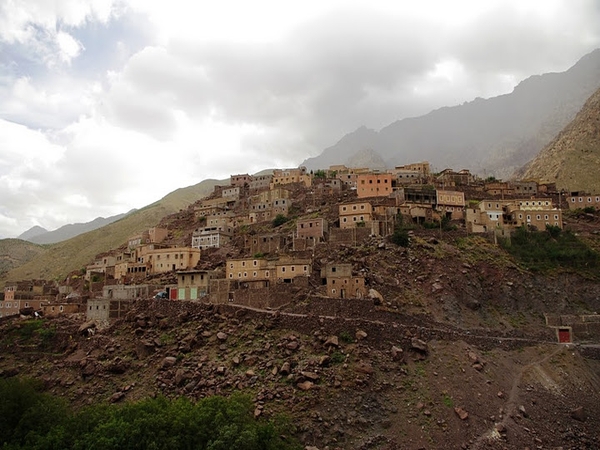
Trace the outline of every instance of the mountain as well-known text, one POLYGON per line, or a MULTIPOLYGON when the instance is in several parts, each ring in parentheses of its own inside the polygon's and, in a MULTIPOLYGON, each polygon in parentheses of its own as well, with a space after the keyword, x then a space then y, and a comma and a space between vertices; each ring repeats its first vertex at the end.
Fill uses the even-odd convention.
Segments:
POLYGON ((423 116, 399 120, 378 131, 362 127, 347 135, 334 145, 324 150, 321 155, 306 160, 301 164, 310 169, 322 169, 334 164, 344 164, 351 155, 361 150, 374 150, 391 166, 426 160, 439 170, 449 167, 456 169, 468 168, 476 173, 506 178, 530 160, 572 120, 592 93, 600 87, 600 48, 580 59, 575 65, 565 72, 531 76, 517 85, 512 93, 488 99, 479 98, 458 106, 446 107, 431 112, 423 116))
POLYGON ((41 227, 35 226, 16 238, 39 244, 51 244, 63 241, 74 237, 83 233, 97 229, 121 219, 136 210, 130 212, 113 216, 107 218, 99 217, 90 222, 70 224, 65 225, 53 231, 48 231, 41 227))
POLYGON ((588 100, 572 122, 563 130, 529 163, 521 170, 522 178, 531 178, 556 183, 557 187, 569 191, 587 191, 596 194, 600 192, 600 180, 598 176, 600 172, 600 88, 588 100))
POLYGON ((38 237, 49 232, 49 231, 42 227, 35 225, 37 226, 34 226, 17 237, 17 239, 24 240, 26 240, 32 242, 31 239, 38 237))
MULTIPOLYGON (((62 278, 72 271, 80 269, 91 263, 98 254, 117 248, 127 242, 128 238, 135 234, 157 225, 163 217, 185 208, 194 202, 208 195, 214 190, 214 186, 226 182, 210 179, 189 187, 177 189, 160 200, 101 228, 79 235, 73 238, 44 247, 36 257, 21 265, 5 273, 0 273, 0 285, 9 280, 46 279, 62 278)), ((0 251, 7 240, 20 242, 10 252, 21 252, 23 248, 34 245, 28 242, 6 239, 0 241, 0 251)))

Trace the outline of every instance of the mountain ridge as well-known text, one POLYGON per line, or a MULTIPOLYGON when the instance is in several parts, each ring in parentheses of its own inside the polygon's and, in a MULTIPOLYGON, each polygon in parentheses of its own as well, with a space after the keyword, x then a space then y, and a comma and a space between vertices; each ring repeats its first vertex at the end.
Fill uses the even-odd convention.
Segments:
POLYGON ((392 166, 422 160, 438 161, 439 170, 446 168, 468 168, 475 173, 507 178, 531 159, 572 120, 592 93, 600 87, 600 48, 583 56, 574 66, 563 72, 533 75, 520 82, 510 93, 486 99, 478 98, 460 105, 442 107, 421 116, 397 120, 377 131, 361 127, 345 135, 335 144, 325 149, 319 156, 307 159, 301 164, 310 169, 326 169, 334 160, 336 164, 343 164, 349 156, 361 150, 373 150, 392 166))

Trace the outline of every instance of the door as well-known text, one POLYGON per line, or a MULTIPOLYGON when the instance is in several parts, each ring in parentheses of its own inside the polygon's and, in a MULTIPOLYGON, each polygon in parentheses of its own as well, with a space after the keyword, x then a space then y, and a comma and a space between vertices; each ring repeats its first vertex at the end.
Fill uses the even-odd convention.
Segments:
POLYGON ((558 333, 559 343, 571 343, 571 330, 568 328, 559 328, 558 333))

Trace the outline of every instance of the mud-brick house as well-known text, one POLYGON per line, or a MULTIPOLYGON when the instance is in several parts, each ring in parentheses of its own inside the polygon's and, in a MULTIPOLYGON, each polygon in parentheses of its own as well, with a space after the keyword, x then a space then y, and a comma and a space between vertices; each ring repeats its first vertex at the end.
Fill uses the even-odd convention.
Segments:
POLYGON ((533 227, 541 231, 548 225, 563 228, 561 209, 554 208, 550 199, 542 198, 532 198, 530 199, 498 200, 484 200, 478 203, 475 207, 467 208, 465 218, 468 231, 477 233, 502 229, 511 230, 522 226, 533 227))
POLYGON ((341 229, 352 228, 359 226, 365 226, 373 220, 373 209, 371 203, 367 201, 354 201, 352 202, 343 203, 338 206, 339 210, 339 225, 341 229))
POLYGON ((250 191, 261 191, 268 190, 273 179, 273 175, 267 174, 265 175, 254 175, 249 183, 249 187, 250 191))
POLYGON ((282 258, 275 262, 276 272, 276 279, 278 283, 300 283, 304 282, 307 283, 312 271, 310 259, 282 258))
POLYGON ((299 219, 297 222, 296 232, 296 236, 304 238, 309 237, 315 238, 319 240, 323 240, 328 230, 328 223, 325 219, 321 217, 315 218, 309 218, 299 219))
POLYGON ((230 185, 236 187, 243 187, 251 182, 253 178, 252 176, 246 173, 247 174, 236 174, 230 175, 230 185))
POLYGON ((439 173, 436 179, 436 184, 443 186, 454 186, 469 185, 475 182, 475 177, 471 174, 469 170, 463 169, 459 171, 454 171, 453 169, 447 168, 439 173))
POLYGON ((239 258, 227 260, 225 276, 227 280, 243 283, 241 287, 250 288, 263 288, 268 287, 271 283, 276 281, 276 268, 273 260, 269 260, 262 258, 239 258))
POLYGON ((85 280, 90 281, 94 275, 104 276, 105 278, 111 277, 115 277, 115 266, 117 261, 116 256, 110 255, 105 255, 95 260, 92 264, 86 266, 85 280))
POLYGON ((459 220, 464 218, 465 202, 465 197, 464 192, 444 190, 436 189, 436 209, 439 214, 453 220, 459 220))
POLYGON ((515 194, 515 190, 512 184, 508 182, 492 182, 484 184, 484 191, 491 195, 512 196, 515 194))
POLYGON ((270 184, 271 189, 279 185, 283 185, 295 183, 302 183, 306 187, 310 187, 312 183, 311 175, 307 173, 306 168, 302 166, 298 168, 284 169, 274 169, 273 174, 272 180, 270 184))
POLYGON ((357 179, 357 183, 356 190, 358 198, 381 197, 388 197, 392 192, 392 181, 393 175, 390 173, 371 173, 367 174, 360 174, 357 179))
POLYGON ((536 196, 538 193, 538 185, 537 181, 531 180, 521 180, 512 182, 515 194, 523 197, 528 196, 536 196))
POLYGON ((326 286, 326 296, 333 298, 364 298, 367 293, 364 277, 358 276, 353 276, 352 268, 352 264, 344 263, 328 263, 325 267, 321 269, 321 274, 322 284, 326 286))
POLYGON ((128 247, 131 249, 135 248, 141 245, 157 243, 162 243, 168 234, 168 230, 164 228, 158 227, 152 227, 139 234, 132 236, 128 239, 128 247))
POLYGON ((236 186, 230 186, 228 187, 224 187, 222 190, 221 194, 223 198, 237 200, 240 198, 240 194, 241 192, 240 187, 236 186))
POLYGON ((65 314, 72 314, 82 312, 86 306, 79 303, 61 302, 53 302, 51 303, 46 303, 42 305, 41 309, 44 317, 56 317, 65 314))
POLYGON ((583 209, 587 207, 592 207, 596 209, 600 209, 600 195, 596 194, 589 194, 574 192, 567 196, 566 199, 570 210, 579 209, 583 209))
POLYGON ((133 300, 129 299, 114 299, 99 298, 95 299, 88 299, 86 306, 86 320, 94 320, 100 323, 108 323, 111 321, 124 317, 130 310, 133 304, 133 300))
POLYGON ((254 255, 259 254, 269 254, 278 253, 287 247, 287 239, 285 235, 278 233, 271 233, 269 234, 247 235, 244 236, 244 248, 254 255))
POLYGON ((150 250, 147 255, 148 274, 157 274, 180 270, 192 269, 200 262, 201 250, 197 248, 187 247, 169 247, 150 250))
MULTIPOLYGON (((200 299, 206 296, 210 293, 210 280, 215 276, 213 272, 205 270, 187 270, 183 271, 177 271, 177 277, 178 281, 177 286, 177 300, 195 300, 200 299)), ((173 298, 173 294, 171 293, 171 298, 173 298)))
POLYGON ((214 248, 219 248, 227 244, 231 241, 233 234, 230 227, 209 226, 211 227, 204 227, 197 229, 193 232, 191 246, 193 248, 203 249, 214 248))

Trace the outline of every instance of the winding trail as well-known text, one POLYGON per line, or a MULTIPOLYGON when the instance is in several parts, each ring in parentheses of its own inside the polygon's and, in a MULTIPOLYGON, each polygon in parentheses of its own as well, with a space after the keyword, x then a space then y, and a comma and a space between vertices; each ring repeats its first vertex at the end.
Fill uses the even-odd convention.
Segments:
POLYGON ((471 448, 474 450, 482 448, 481 446, 490 441, 500 440, 501 436, 496 427, 500 425, 501 426, 508 427, 508 422, 514 415, 516 413, 519 396, 519 386, 524 374, 531 369, 538 369, 540 365, 561 352, 567 350, 567 346, 556 344, 558 347, 549 354, 540 359, 524 365, 517 373, 513 381, 509 397, 507 399, 503 408, 504 412, 502 420, 493 425, 492 429, 483 434, 478 437, 471 448))

